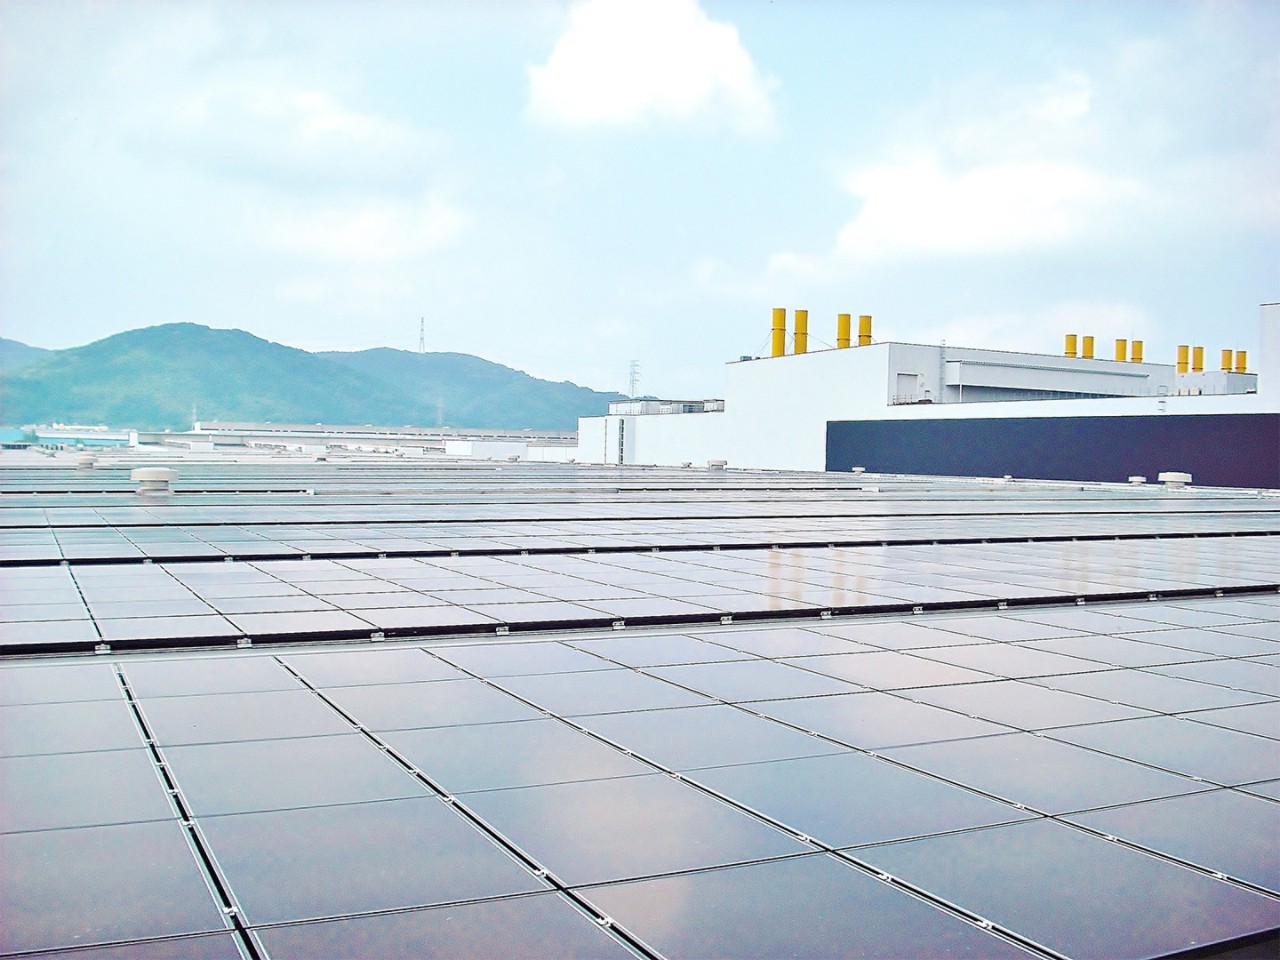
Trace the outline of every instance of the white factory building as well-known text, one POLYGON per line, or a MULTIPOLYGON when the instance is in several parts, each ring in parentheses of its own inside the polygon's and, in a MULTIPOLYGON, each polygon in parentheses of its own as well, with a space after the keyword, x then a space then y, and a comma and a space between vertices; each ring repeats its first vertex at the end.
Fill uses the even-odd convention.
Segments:
MULTIPOLYGON (((1262 457, 1261 472, 1243 474, 1246 480, 1280 474, 1271 446, 1280 447, 1280 303, 1261 307, 1261 349, 1254 359, 1228 349, 1207 355, 1202 347, 1180 346, 1177 364, 1143 363, 1141 344, 1118 341, 1095 347, 1092 337, 1067 336, 1063 356, 933 345, 870 341, 870 318, 863 317, 862 345, 849 347, 848 320, 841 317, 841 348, 807 351, 807 315, 795 310, 793 338, 778 332, 780 310, 774 312, 774 356, 729 362, 725 398, 703 401, 632 400, 611 404, 608 415, 579 420, 577 458, 580 462, 677 466, 722 461, 730 467, 815 470, 850 469, 839 461, 840 436, 876 436, 882 448, 925 442, 924 424, 942 431, 931 435, 942 445, 966 442, 956 431, 971 431, 990 421, 1046 420, 1069 432, 1098 418, 1121 418, 1135 427, 1139 441, 1176 452, 1178 425, 1188 416, 1220 418, 1190 423, 1197 436, 1211 424, 1232 431, 1235 449, 1219 451, 1223 457, 1262 457)), ((1028 443, 1071 443, 1053 436, 1047 421, 1028 443)), ((856 443, 853 463, 886 472, 900 472, 889 466, 860 462, 856 443)), ((1079 476, 1049 479, 1126 479, 1122 476, 1089 476, 1087 470, 1079 476)), ((998 462, 978 475, 1001 475, 998 462)), ((1097 470, 1114 473, 1123 463, 1098 466, 1097 470)), ((1156 464, 1173 471, 1189 464, 1156 464)), ((1104 424, 1120 431, 1121 419, 1104 424)), ((1034 462, 1022 476, 1037 475, 1034 462)), ((910 463, 929 463, 917 455, 910 463)))

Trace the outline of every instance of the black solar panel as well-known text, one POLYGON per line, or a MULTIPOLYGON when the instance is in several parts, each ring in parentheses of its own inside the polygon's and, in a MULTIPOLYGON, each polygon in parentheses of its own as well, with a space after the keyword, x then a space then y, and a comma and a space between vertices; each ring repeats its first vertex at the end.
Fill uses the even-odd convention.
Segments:
MULTIPOLYGON (((5 476, 0 528, 9 534, 0 619, 0 951, 93 957, 552 956, 1157 956, 1192 949, 1274 951, 1280 915, 1280 553, 1279 512, 1254 497, 1039 485, 1035 497, 1008 485, 909 482, 879 498, 852 489, 849 478, 796 478, 746 474, 718 477, 714 489, 673 474, 674 491, 619 490, 618 472, 545 468, 485 474, 474 469, 434 501, 411 490, 408 471, 317 468, 308 485, 332 490, 272 506, 270 494, 174 494, 169 504, 136 508, 126 493, 69 492, 74 472, 5 476), (222 544, 306 545, 316 559, 192 560, 163 554, 176 545, 207 558, 215 529, 222 544), (845 543, 865 520, 889 543, 793 545, 820 529, 845 543), (430 554, 447 506, 467 555, 430 554), (386 556, 393 515, 416 544, 413 556, 386 556), (1127 539, 1055 539, 1071 526, 1127 539), (360 503, 374 482, 395 488, 383 504, 360 503), (617 552, 589 552, 588 524, 617 552), (353 556, 322 556, 321 531, 353 556), (239 529, 198 526, 232 514, 239 529)), ((237 488, 236 469, 204 467, 201 489, 237 488)), ((455 484, 436 466, 431 483, 455 484)))

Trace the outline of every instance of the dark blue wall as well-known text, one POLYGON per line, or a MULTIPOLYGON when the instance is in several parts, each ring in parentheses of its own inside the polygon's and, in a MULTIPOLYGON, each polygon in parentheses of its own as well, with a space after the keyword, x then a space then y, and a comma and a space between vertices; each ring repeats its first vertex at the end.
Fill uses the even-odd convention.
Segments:
POLYGON ((845 471, 860 465, 873 472, 965 476, 1011 476, 1025 478, 1124 482, 1130 475, 1142 475, 1154 482, 1159 471, 1186 471, 1198 485, 1280 488, 1280 414, 1222 414, 1218 415, 1161 415, 1112 417, 834 421, 827 425, 826 470, 845 471))

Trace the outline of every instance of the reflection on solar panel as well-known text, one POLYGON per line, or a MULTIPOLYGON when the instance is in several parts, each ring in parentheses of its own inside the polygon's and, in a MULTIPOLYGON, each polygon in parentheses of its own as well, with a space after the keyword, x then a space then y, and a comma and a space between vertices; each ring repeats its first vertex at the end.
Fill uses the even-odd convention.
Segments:
POLYGON ((8 467, 0 484, 0 618, 0 952, 81 957, 916 957, 1275 956, 1280 905, 1280 499, 1239 492, 789 474, 385 463, 187 464, 172 498, 135 498, 118 471, 8 467))

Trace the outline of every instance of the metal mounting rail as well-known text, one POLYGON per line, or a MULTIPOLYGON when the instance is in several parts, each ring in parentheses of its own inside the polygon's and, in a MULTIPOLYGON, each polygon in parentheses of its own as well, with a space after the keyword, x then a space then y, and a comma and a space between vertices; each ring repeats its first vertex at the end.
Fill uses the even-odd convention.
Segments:
POLYGON ((47 567, 51 566, 132 565, 152 563, 178 564, 220 562, 260 562, 317 559, 345 560, 350 559, 422 558, 472 556, 499 557, 526 556, 578 556, 592 554, 620 554, 646 552, 683 553, 709 551, 754 551, 784 549, 819 549, 914 546, 1177 540, 1280 536, 1280 531, 1248 530, 1232 532, 1200 531, 1193 532, 1066 534, 1006 536, 926 537, 895 538, 873 537, 846 539, 790 540, 776 537, 752 543, 660 544, 655 545, 635 544, 586 547, 535 547, 404 549, 382 547, 368 550, 311 550, 304 554, 257 553, 253 552, 163 555, 159 553, 125 557, 31 558, 0 558, 0 567, 47 567))

